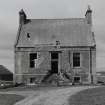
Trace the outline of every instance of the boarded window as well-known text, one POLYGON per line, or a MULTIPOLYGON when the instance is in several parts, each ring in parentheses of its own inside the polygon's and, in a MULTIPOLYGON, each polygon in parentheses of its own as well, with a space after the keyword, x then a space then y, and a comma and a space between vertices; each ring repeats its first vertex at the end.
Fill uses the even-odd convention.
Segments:
POLYGON ((37 53, 31 53, 30 56, 30 67, 33 68, 34 68, 36 64, 35 65, 36 62, 35 61, 37 58, 37 53))
POLYGON ((73 67, 80 67, 80 53, 73 53, 73 67))

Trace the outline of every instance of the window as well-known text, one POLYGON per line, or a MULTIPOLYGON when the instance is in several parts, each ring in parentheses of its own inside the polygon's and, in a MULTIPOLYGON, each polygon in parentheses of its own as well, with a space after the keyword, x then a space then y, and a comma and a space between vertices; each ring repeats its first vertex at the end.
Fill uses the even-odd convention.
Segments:
POLYGON ((80 53, 73 53, 73 67, 80 67, 80 53))
POLYGON ((35 83, 35 79, 37 78, 32 77, 34 78, 30 78, 30 83, 35 83))
POLYGON ((35 61, 37 58, 37 53, 31 53, 30 56, 30 67, 33 68, 36 66, 36 62, 35 61))
POLYGON ((51 52, 51 59, 58 59, 58 53, 57 52, 53 52, 52 54, 51 52))
POLYGON ((74 81, 72 82, 76 83, 80 83, 80 77, 74 77, 74 81))
POLYGON ((27 33, 27 38, 30 38, 30 33, 27 33))

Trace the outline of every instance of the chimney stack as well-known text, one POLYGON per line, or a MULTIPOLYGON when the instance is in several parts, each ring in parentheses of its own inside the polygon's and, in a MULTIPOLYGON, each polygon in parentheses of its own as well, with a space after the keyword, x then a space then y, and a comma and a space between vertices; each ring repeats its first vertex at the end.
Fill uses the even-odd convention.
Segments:
POLYGON ((23 9, 21 9, 21 11, 19 13, 19 24, 25 24, 27 19, 27 17, 23 9))
POLYGON ((86 12, 85 17, 87 21, 88 24, 92 25, 92 11, 89 5, 88 8, 86 12))

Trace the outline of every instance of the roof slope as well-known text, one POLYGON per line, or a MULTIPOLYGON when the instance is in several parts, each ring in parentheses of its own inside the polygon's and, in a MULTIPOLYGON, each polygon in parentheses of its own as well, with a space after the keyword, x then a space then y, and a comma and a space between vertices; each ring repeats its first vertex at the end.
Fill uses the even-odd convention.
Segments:
POLYGON ((2 65, 0 65, 0 75, 9 74, 14 74, 7 69, 7 68, 2 65))
POLYGON ((74 18, 72 19, 30 19, 30 21, 22 26, 19 33, 17 40, 17 44, 16 47, 33 47, 38 44, 55 44, 56 41, 60 41, 61 46, 62 45, 73 46, 94 46, 95 44, 95 42, 92 34, 91 27, 87 22, 85 18, 74 18))

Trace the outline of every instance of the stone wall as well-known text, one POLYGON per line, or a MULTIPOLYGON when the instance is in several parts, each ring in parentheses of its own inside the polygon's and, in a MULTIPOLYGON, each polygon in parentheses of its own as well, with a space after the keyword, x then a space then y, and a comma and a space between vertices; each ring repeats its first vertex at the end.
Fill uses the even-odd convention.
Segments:
POLYGON ((92 57, 92 72, 93 84, 96 84, 97 83, 96 72, 96 49, 94 48, 91 49, 92 57))
MULTIPOLYGON (((54 48, 45 49, 45 51, 42 47, 41 50, 36 49, 32 48, 27 49, 23 48, 19 48, 21 49, 16 49, 15 54, 15 82, 22 83, 27 83, 26 81, 30 82, 29 81, 30 78, 34 78, 35 76, 35 79, 41 81, 44 77, 51 69, 51 55, 50 57, 51 52, 49 51, 60 51, 59 56, 59 62, 58 66, 59 70, 57 71, 62 72, 66 72, 70 74, 71 74, 71 81, 73 81, 73 78, 76 76, 80 76, 81 78, 81 82, 84 83, 91 83, 91 79, 90 68, 91 67, 90 62, 91 57, 90 56, 90 48, 66 48, 52 49, 54 48), (37 52, 38 56, 38 60, 37 62, 38 64, 36 68, 30 68, 29 61, 29 54, 35 52, 33 53, 37 52), (78 68, 74 68, 73 65, 73 52, 80 52, 80 62, 81 60, 80 67, 78 68)), ((96 75, 95 74, 96 60, 96 51, 94 50, 92 50, 92 66, 91 71, 92 69, 92 75, 96 75)), ((93 82, 94 80, 95 82, 95 76, 92 76, 94 77, 93 80, 94 78, 93 82)))

